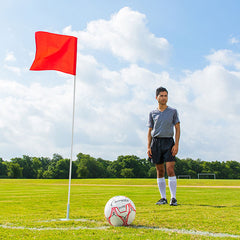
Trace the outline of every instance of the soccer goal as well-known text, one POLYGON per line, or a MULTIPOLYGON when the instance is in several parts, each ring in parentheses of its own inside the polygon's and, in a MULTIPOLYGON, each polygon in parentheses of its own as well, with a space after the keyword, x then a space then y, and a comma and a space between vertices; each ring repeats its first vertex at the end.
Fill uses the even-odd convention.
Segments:
MULTIPOLYGON (((213 179, 216 179, 216 177, 215 173, 198 173, 198 179, 201 179, 206 178, 204 176, 213 176, 213 179), (204 177, 201 178, 202 175, 204 177)), ((208 177, 208 178, 209 178, 210 177, 208 177)))
POLYGON ((178 179, 191 179, 191 176, 189 175, 178 175, 178 179))

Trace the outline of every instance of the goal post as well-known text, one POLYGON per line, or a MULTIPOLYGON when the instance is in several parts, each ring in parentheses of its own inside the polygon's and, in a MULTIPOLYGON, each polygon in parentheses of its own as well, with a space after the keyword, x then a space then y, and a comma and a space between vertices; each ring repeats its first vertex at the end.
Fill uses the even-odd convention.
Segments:
POLYGON ((216 174, 214 173, 198 173, 198 179, 200 179, 200 176, 213 176, 214 179, 216 179, 216 174))

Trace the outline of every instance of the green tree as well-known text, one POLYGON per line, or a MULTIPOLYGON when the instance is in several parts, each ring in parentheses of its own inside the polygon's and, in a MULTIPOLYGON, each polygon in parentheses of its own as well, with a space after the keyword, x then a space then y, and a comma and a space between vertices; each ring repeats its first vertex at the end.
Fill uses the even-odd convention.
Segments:
POLYGON ((228 171, 227 178, 232 179, 240 179, 240 163, 236 161, 227 161, 226 163, 226 167, 228 171))
MULTIPOLYGON (((155 166, 145 159, 141 159, 134 155, 119 156, 116 161, 110 161, 99 158, 96 159, 87 154, 79 153, 77 156, 77 160, 72 162, 72 178, 101 178, 105 177, 118 178, 156 178, 156 171, 155 166)), ((30 157, 25 155, 21 158, 13 158, 10 162, 4 161, 0 157, 0 177, 21 178, 69 178, 69 159, 63 159, 61 155, 54 153, 52 159, 41 157, 42 158, 34 157, 30 157)), ((217 178, 230 179, 240 179, 240 163, 236 161, 221 162, 217 161, 209 162, 199 160, 201 159, 194 160, 190 158, 182 159, 176 158, 175 169, 176 175, 189 175, 193 178, 197 178, 197 173, 215 173, 217 178)))
POLYGON ((61 160, 62 159, 64 158, 60 155, 56 153, 53 154, 52 162, 57 162, 61 160))
POLYGON ((2 158, 0 158, 0 177, 7 177, 7 172, 8 172, 7 168, 7 164, 4 162, 2 158))
POLYGON ((34 178, 41 178, 42 176, 42 170, 41 172, 42 168, 42 164, 39 158, 35 157, 33 157, 32 160, 32 166, 34 174, 34 178))
POLYGON ((39 157, 41 158, 33 157, 32 159, 34 175, 35 175, 35 178, 39 179, 46 178, 46 173, 44 178, 44 172, 48 170, 48 166, 50 165, 51 161, 49 158, 39 157))
POLYGON ((54 179, 55 177, 55 173, 51 167, 50 168, 42 173, 42 178, 45 179, 54 179))
POLYGON ((84 178, 89 178, 90 174, 87 166, 85 166, 81 164, 79 164, 77 168, 77 177, 79 178, 86 179, 84 178))
MULTIPOLYGON (((61 159, 56 163, 55 168, 55 178, 61 179, 65 179, 69 178, 69 172, 70 160, 68 159, 61 159)), ((76 169, 77 169, 76 165, 74 161, 72 161, 72 174, 71 178, 75 178, 76 176, 76 169)))
POLYGON ((182 159, 182 160, 176 157, 175 170, 175 172, 176 176, 181 175, 186 175, 188 174, 187 171, 188 170, 187 165, 187 161, 184 159, 182 159))
POLYGON ((28 156, 24 155, 23 154, 23 158, 14 158, 10 160, 14 163, 18 163, 21 168, 22 168, 22 172, 23 178, 35 178, 34 174, 35 174, 33 167, 32 160, 32 158, 28 156))
POLYGON ((109 171, 108 172, 108 167, 111 165, 112 161, 106 160, 104 160, 100 158, 98 158, 97 161, 98 162, 101 169, 104 169, 104 176, 102 177, 108 178, 113 177, 109 171))
POLYGON ((23 176, 22 171, 23 173, 23 168, 19 166, 21 165, 17 164, 19 163, 9 162, 7 165, 8 172, 8 176, 11 178, 22 178, 23 176))
POLYGON ((116 161, 113 161, 107 168, 107 172, 109 172, 110 176, 113 178, 121 178, 121 171, 123 168, 120 162, 116 161))
POLYGON ((57 174, 56 171, 56 166, 57 162, 61 160, 63 158, 59 155, 54 153, 53 158, 49 163, 43 173, 42 176, 45 179, 55 179, 57 174))
POLYGON ((151 167, 148 172, 148 177, 151 178, 157 178, 157 174, 156 169, 155 167, 151 167))
POLYGON ((148 177, 148 174, 149 166, 146 161, 145 159, 141 159, 134 155, 127 155, 125 156, 119 156, 116 162, 116 164, 112 165, 111 166, 111 167, 117 176, 117 177, 121 177, 121 170, 126 168, 128 169, 132 169, 133 175, 132 177, 137 178, 141 178, 148 177))
POLYGON ((121 170, 121 176, 124 178, 134 178, 134 176, 133 169, 127 168, 125 168, 121 170))
POLYGON ((76 164, 77 166, 77 177, 80 178, 101 178, 106 177, 106 172, 105 174, 106 169, 104 169, 104 167, 102 163, 98 161, 94 158, 89 155, 88 155, 80 153, 77 156, 76 164))
POLYGON ((186 159, 187 165, 187 174, 185 175, 190 175, 192 179, 193 178, 197 178, 198 175, 196 175, 202 171, 201 162, 201 160, 199 159, 195 160, 188 158, 186 159))

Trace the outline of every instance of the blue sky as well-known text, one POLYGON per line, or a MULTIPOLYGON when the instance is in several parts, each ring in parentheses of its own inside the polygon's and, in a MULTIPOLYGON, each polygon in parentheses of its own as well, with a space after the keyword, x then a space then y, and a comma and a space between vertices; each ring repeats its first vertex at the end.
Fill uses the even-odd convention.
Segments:
POLYGON ((53 153, 58 153, 67 158, 70 152, 71 132, 72 76, 53 71, 31 72, 29 68, 33 62, 35 51, 34 35, 37 30, 78 36, 78 52, 75 142, 74 149, 75 153, 83 152, 93 156, 113 160, 119 155, 134 154, 140 157, 146 157, 146 142, 148 113, 156 107, 155 88, 162 85, 169 89, 169 105, 178 109, 181 121, 182 130, 179 157, 184 158, 190 157, 210 161, 240 160, 236 144, 240 142, 238 121, 240 117, 239 103, 240 77, 240 56, 239 52, 240 42, 239 18, 240 2, 235 0, 212 1, 144 1, 60 1, 32 1, 28 0, 22 1, 10 0, 1 3, 0 14, 0 25, 2 33, 0 40, 0 101, 1 105, 0 116, 0 156, 4 159, 25 155, 51 157, 53 153))

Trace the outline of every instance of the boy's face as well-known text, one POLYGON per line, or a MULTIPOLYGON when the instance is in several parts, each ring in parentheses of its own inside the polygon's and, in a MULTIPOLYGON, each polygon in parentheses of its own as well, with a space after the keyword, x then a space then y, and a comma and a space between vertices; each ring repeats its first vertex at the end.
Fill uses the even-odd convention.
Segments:
POLYGON ((168 93, 165 91, 161 92, 160 92, 158 96, 156 98, 159 104, 164 105, 167 103, 168 99, 168 93))

